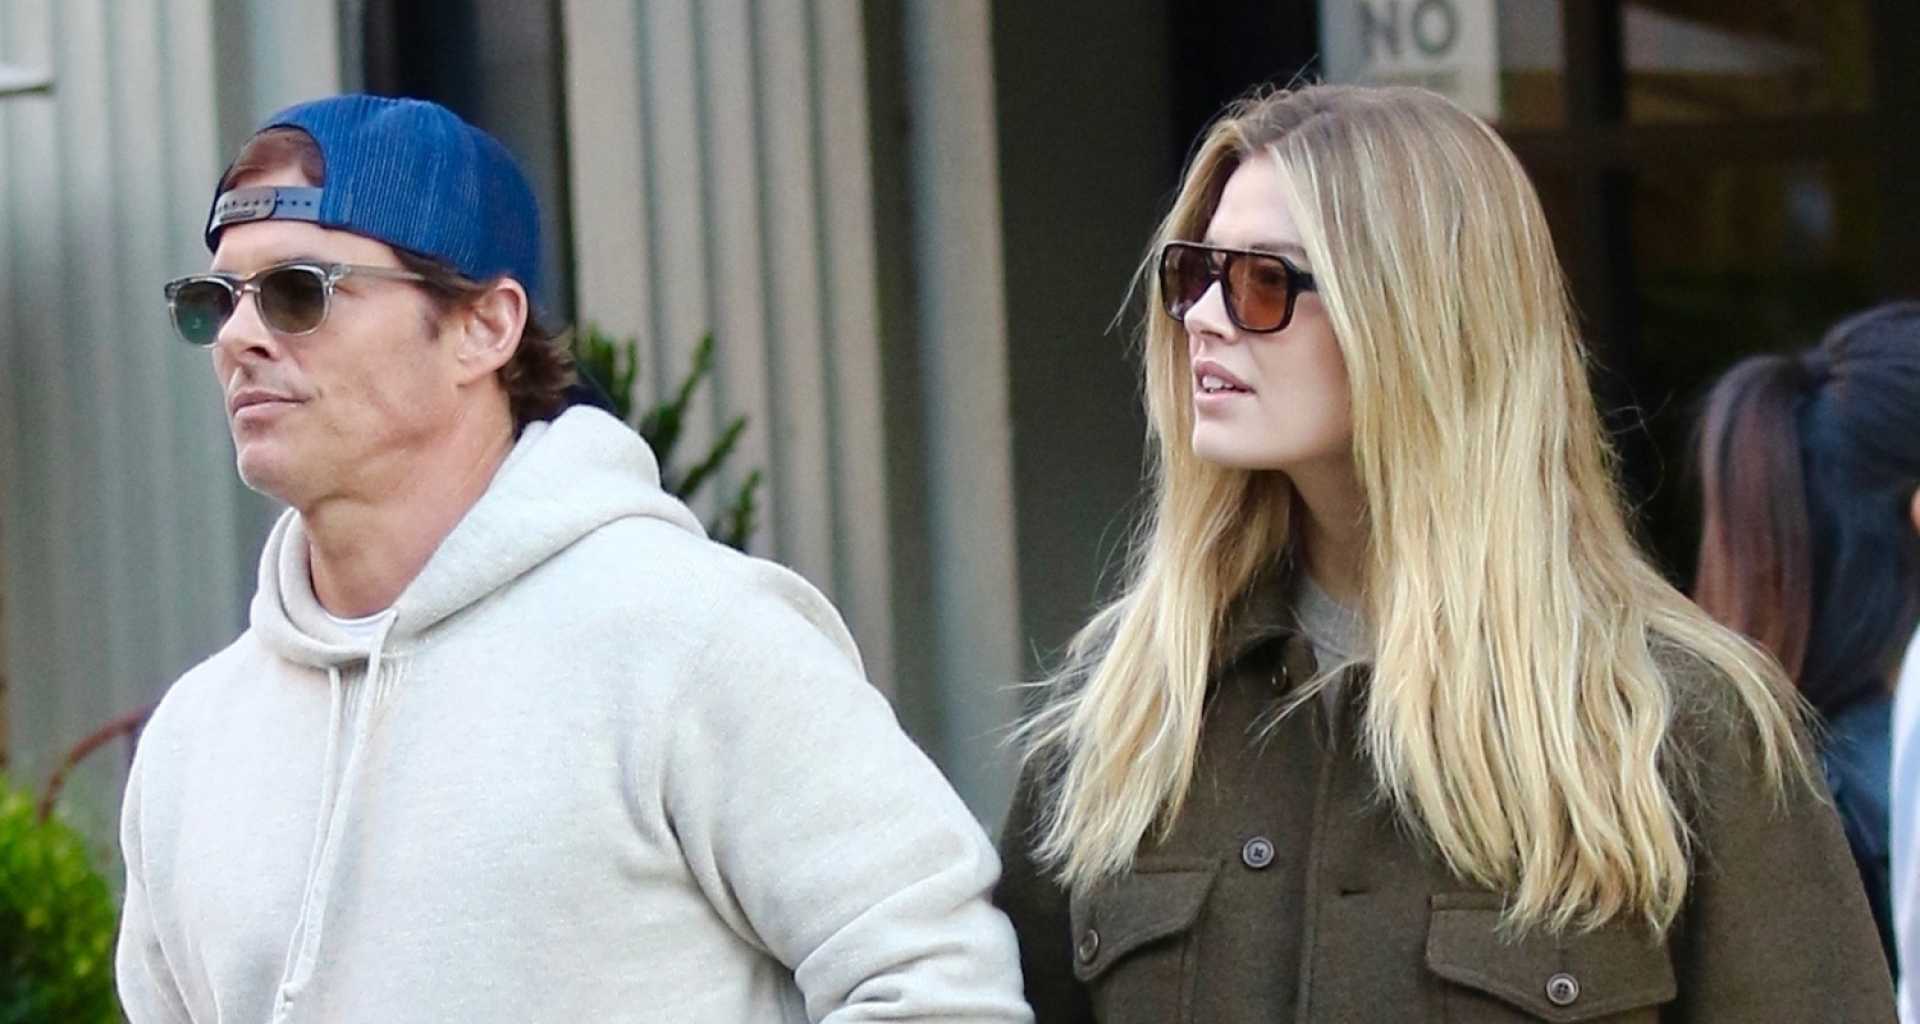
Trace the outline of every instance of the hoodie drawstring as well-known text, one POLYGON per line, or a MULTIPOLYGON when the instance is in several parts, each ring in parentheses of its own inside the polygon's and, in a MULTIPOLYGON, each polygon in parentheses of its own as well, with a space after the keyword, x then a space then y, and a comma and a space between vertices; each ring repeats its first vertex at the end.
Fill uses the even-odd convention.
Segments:
POLYGON ((336 779, 341 734, 344 730, 344 686, 338 667, 328 668, 331 691, 329 731, 319 815, 324 827, 317 831, 314 851, 310 856, 310 873, 276 999, 275 1024, 286 1020, 293 1001, 313 975, 341 849, 374 719, 393 689, 382 677, 384 647, 395 623, 391 615, 378 632, 368 657, 364 681, 363 712, 356 717, 352 739, 347 746, 345 766, 336 779))

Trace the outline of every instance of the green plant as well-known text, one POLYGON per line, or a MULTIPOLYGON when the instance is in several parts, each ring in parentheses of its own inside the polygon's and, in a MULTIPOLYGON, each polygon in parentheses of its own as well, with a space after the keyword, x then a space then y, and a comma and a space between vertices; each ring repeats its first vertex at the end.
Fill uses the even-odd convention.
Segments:
MULTIPOLYGON (((691 367, 671 397, 641 411, 634 407, 633 390, 639 367, 639 338, 616 339, 589 323, 576 336, 574 351, 577 367, 607 392, 619 417, 643 435, 659 461, 663 488, 685 501, 690 501, 718 472, 735 449, 748 421, 744 415, 731 418, 710 448, 683 473, 673 462, 674 451, 683 434, 689 405, 699 386, 713 372, 713 335, 704 336, 693 352, 691 367)), ((744 550, 755 528, 758 509, 757 494, 763 480, 762 470, 755 468, 727 495, 723 495, 716 519, 707 525, 710 536, 730 546, 744 550)))
POLYGON ((0 1024, 94 1024, 121 1020, 113 986, 113 950, 117 916, 113 893, 91 862, 82 836, 59 819, 38 815, 31 796, 0 775, 0 1024))

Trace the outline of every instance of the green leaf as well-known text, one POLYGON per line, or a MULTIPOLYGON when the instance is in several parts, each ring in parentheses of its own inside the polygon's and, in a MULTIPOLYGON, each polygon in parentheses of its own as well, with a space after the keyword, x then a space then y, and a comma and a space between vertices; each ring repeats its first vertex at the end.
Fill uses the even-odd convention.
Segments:
POLYGON ((761 471, 756 469, 750 472, 739 488, 734 498, 722 512, 718 521, 710 526, 709 533, 724 544, 744 551, 756 526, 757 508, 757 491, 764 480, 761 471))
MULTIPOLYGON (((693 351, 691 369, 679 386, 673 398, 653 407, 639 425, 640 434, 648 440, 663 468, 663 480, 670 479, 665 469, 671 462, 673 453, 682 434, 688 409, 699 385, 710 373, 712 365, 713 335, 706 334, 693 351)), ((667 489, 684 497, 685 493, 677 483, 670 483, 667 489)))
POLYGON ((704 460, 689 471, 679 485, 677 492, 683 499, 689 499, 698 493, 700 489, 720 468, 733 451, 747 424, 747 417, 736 417, 728 426, 704 460))
POLYGON ((121 1020, 113 991, 111 952, 116 930, 117 907, 105 881, 90 863, 84 838, 58 818, 42 821, 25 792, 0 775, 0 1022, 72 1022, 94 1024, 121 1020))
MULTIPOLYGON (((639 371, 641 346, 638 337, 615 339, 591 322, 575 334, 574 347, 576 366, 609 393, 619 417, 637 430, 648 443, 658 461, 663 489, 686 501, 714 480, 735 452, 747 426, 747 417, 737 416, 727 423, 718 439, 684 472, 674 458, 686 433, 690 408, 700 388, 714 374, 715 340, 711 332, 703 336, 693 349, 687 374, 678 383, 670 398, 639 410, 634 407, 633 394, 639 371)), ((743 550, 755 529, 758 507, 756 494, 763 481, 762 471, 755 467, 730 498, 724 500, 720 514, 708 532, 718 540, 743 550)))

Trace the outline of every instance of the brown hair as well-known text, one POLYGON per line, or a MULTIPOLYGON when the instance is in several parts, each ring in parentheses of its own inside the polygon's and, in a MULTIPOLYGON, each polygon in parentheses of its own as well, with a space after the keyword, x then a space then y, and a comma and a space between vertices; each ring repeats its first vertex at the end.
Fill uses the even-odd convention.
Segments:
MULTIPOLYGON (((552 418, 567 406, 567 391, 575 382, 576 374, 569 333, 538 323, 530 314, 514 354, 498 373, 508 398, 516 434, 530 422, 552 418)), ((220 182, 219 191, 223 193, 245 178, 293 167, 313 186, 324 185, 326 176, 324 155, 308 133, 295 127, 276 127, 257 134, 246 143, 220 182)), ((403 267, 427 279, 420 285, 430 300, 434 318, 442 318, 470 305, 499 280, 482 282, 467 278, 446 262, 394 246, 394 251, 403 267)))
POLYGON ((1703 532, 1696 575, 1695 600, 1717 619, 1752 638, 1777 657, 1815 710, 1830 718, 1856 702, 1885 693, 1920 614, 1920 545, 1907 512, 1920 480, 1920 303, 1897 301, 1849 318, 1830 329, 1819 345, 1797 353, 1750 356, 1727 373, 1708 394, 1694 445, 1702 501, 1703 532))
POLYGON ((1748 359, 1726 375, 1708 397, 1697 443, 1703 519, 1694 590, 1695 601, 1722 623, 1751 638, 1776 657, 1793 680, 1802 678, 1812 617, 1813 569, 1800 442, 1791 412, 1807 381, 1799 361, 1791 356, 1767 355, 1748 359))

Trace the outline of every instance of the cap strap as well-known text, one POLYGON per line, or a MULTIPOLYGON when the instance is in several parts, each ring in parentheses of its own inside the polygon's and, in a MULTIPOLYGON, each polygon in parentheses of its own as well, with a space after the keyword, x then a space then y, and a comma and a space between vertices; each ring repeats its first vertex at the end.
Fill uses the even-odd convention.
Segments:
POLYGON ((323 188, 314 187, 256 186, 229 190, 216 201, 209 230, 209 236, 230 224, 268 219, 317 220, 323 188))

